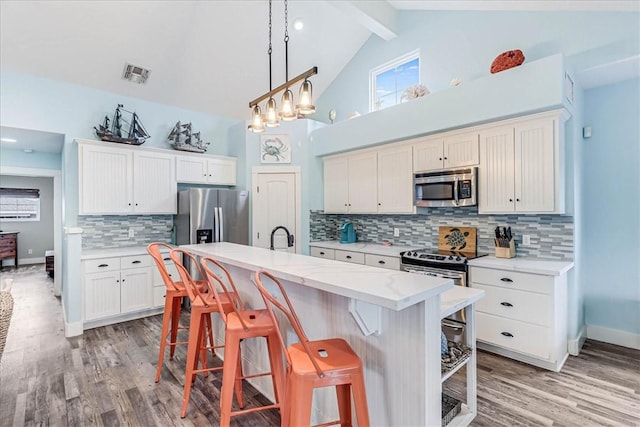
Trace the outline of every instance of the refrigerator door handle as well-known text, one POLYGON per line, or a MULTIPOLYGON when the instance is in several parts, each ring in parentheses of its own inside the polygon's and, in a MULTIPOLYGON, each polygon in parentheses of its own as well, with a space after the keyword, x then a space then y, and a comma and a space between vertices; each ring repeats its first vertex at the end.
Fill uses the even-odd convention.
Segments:
POLYGON ((219 224, 218 207, 214 207, 213 210, 214 217, 213 219, 214 223, 213 228, 213 242, 218 242, 220 241, 219 236, 219 224))
POLYGON ((223 243, 224 239, 224 235, 223 237, 224 229, 223 213, 223 209, 222 207, 218 207, 218 219, 219 237, 218 241, 223 243))

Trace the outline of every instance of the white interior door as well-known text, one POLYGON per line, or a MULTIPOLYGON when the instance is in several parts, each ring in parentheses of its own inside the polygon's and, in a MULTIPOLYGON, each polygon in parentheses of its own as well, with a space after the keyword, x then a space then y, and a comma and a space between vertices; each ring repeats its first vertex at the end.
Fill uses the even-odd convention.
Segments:
POLYGON ((298 228, 299 221, 298 214, 298 194, 296 173, 266 173, 254 173, 253 198, 253 245, 265 248, 270 248, 271 233, 276 226, 285 226, 294 236, 294 247, 287 247, 287 236, 285 230, 277 230, 274 235, 274 249, 292 252, 298 252, 300 234, 298 228))

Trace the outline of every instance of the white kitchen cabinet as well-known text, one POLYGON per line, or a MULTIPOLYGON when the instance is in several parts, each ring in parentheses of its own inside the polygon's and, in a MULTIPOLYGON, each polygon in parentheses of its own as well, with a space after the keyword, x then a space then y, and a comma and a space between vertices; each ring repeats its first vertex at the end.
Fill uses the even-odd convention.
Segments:
POLYGON ((131 314, 143 312, 153 307, 153 292, 151 259, 146 253, 141 255, 101 258, 82 261, 83 276, 84 304, 84 318, 85 328, 113 323, 129 319, 131 314))
POLYGON ((181 183, 191 183, 217 185, 236 185, 236 159, 229 157, 198 155, 178 155, 176 158, 176 173, 177 181, 181 183))
POLYGON ((559 129, 561 122, 559 112, 534 119, 514 121, 498 127, 486 129, 480 132, 480 149, 481 163, 479 169, 479 213, 564 213, 564 166, 562 160, 563 149, 559 129))
POLYGON ((370 213, 377 212, 377 159, 375 151, 364 151, 366 152, 327 158, 324 162, 324 198, 325 202, 324 211, 334 213, 370 213))
MULTIPOLYGON (((567 336, 567 291, 566 274, 554 275, 526 273, 517 271, 471 266, 470 271, 471 288, 485 290, 485 298, 477 302, 477 338, 479 347, 498 354, 558 372, 568 357, 567 336)), ((509 261, 504 261, 507 266, 509 261)))
POLYGON ((418 139, 413 146, 413 172, 422 172, 446 168, 452 168, 476 165, 479 163, 478 131, 464 133, 450 134, 418 139))
POLYGON ((411 213, 416 212, 413 205, 412 176, 412 150, 410 145, 388 147, 381 150, 360 150, 349 154, 329 157, 324 160, 324 211, 328 213, 411 213))
POLYGON ((79 149, 79 214, 84 215, 109 214, 114 215, 141 214, 174 214, 176 210, 176 199, 177 185, 175 179, 175 168, 173 156, 155 151, 117 147, 92 143, 85 143, 78 141, 79 149))
POLYGON ((414 204, 414 196, 412 182, 413 178, 412 169, 412 147, 409 145, 405 145, 377 151, 378 171, 377 185, 378 207, 378 212, 391 213, 412 213, 415 211, 414 204))

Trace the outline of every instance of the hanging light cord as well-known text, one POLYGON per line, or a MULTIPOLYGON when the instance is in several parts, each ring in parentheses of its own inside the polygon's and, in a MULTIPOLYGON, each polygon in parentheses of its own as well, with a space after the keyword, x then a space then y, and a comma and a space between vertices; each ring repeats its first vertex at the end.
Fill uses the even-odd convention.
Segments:
POLYGON ((269 88, 271 92, 272 90, 272 0, 269 0, 269 45, 268 49, 269 63, 269 88))
POLYGON ((288 1, 284 0, 285 16, 285 34, 284 38, 285 46, 285 81, 289 81, 288 74, 288 43, 289 39, 288 30, 288 1))

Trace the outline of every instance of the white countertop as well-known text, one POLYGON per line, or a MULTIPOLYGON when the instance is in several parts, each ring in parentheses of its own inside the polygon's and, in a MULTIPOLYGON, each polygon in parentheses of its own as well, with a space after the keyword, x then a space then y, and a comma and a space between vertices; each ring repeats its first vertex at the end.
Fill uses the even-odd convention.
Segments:
POLYGON ((428 299, 453 287, 453 280, 438 278, 379 268, 284 252, 275 251, 254 247, 223 242, 194 245, 186 245, 181 247, 199 255, 211 256, 223 263, 250 270, 265 269, 281 279, 350 298, 352 298, 398 311, 428 299))
POLYGON ((485 296, 485 292, 484 290, 460 286, 454 286, 452 289, 448 290, 441 294, 441 318, 447 317, 465 307, 476 302, 485 296))
POLYGON ((392 246, 387 246, 380 244, 367 242, 343 243, 333 240, 335 241, 322 241, 310 242, 309 245, 313 247, 317 247, 350 251, 366 253, 385 256, 400 257, 400 253, 405 251, 418 249, 416 247, 402 246, 390 245, 392 246))
POLYGON ((481 267, 529 273, 537 274, 558 276, 565 273, 575 266, 573 261, 557 261, 543 260, 532 257, 499 258, 489 255, 470 260, 468 264, 473 267, 481 267))
MULTIPOLYGON (((80 259, 85 260, 103 258, 111 257, 130 256, 140 255, 144 254, 148 254, 147 250, 147 246, 131 246, 129 247, 110 248, 104 249, 97 249, 83 250, 80 259)), ((164 249, 161 249, 161 252, 164 252, 164 249)))

